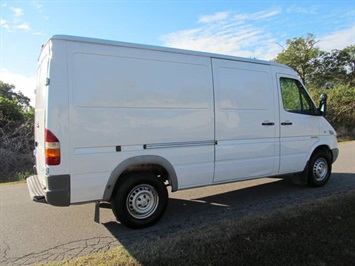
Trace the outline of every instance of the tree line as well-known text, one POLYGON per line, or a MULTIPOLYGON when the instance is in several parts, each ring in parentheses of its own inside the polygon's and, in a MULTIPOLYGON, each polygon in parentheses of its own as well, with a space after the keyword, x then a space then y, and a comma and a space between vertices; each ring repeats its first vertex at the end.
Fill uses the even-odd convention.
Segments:
MULTIPOLYGON (((328 113, 326 117, 329 121, 336 129, 339 137, 343 139, 355 139, 355 45, 349 46, 341 50, 333 50, 329 52, 321 51, 317 45, 318 41, 313 34, 309 34, 305 37, 300 37, 286 40, 286 46, 282 52, 278 54, 274 61, 288 65, 296 71, 307 88, 315 101, 321 93, 326 92, 328 95, 328 113)), ((12 181, 25 178, 32 172, 32 167, 34 163, 34 159, 32 154, 34 146, 34 111, 30 104, 30 99, 20 92, 15 92, 15 86, 0 81, 0 182, 12 181)))

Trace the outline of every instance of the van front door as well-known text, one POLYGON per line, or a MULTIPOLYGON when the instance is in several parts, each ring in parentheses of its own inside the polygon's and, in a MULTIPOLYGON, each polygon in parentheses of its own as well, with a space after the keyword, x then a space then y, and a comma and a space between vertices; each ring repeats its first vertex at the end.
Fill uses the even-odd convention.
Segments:
POLYGON ((315 113, 315 106, 307 92, 301 83, 293 77, 289 77, 279 74, 277 76, 280 93, 280 134, 280 173, 285 173, 298 172, 303 170, 306 164, 311 147, 318 141, 319 129, 319 117, 314 115, 315 113))

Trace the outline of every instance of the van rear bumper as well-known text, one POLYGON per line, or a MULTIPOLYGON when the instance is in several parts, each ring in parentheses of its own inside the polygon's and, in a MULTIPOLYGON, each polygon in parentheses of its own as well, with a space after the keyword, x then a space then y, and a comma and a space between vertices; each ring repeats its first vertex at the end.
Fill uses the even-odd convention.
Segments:
POLYGON ((50 176, 46 177, 46 183, 48 184, 48 188, 44 188, 39 180, 37 175, 33 175, 26 179, 28 187, 29 192, 31 199, 37 202, 45 202, 52 205, 57 206, 70 206, 70 175, 58 175, 50 176))

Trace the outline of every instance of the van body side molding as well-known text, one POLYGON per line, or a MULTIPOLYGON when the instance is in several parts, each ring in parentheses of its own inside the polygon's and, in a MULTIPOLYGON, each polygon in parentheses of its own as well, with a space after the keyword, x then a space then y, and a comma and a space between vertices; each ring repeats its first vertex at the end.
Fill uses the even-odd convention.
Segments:
POLYGON ((199 146, 216 145, 216 141, 214 140, 209 140, 205 141, 198 141, 180 142, 165 143, 147 144, 143 145, 143 148, 146 149, 154 149, 167 148, 186 147, 195 146, 199 146))

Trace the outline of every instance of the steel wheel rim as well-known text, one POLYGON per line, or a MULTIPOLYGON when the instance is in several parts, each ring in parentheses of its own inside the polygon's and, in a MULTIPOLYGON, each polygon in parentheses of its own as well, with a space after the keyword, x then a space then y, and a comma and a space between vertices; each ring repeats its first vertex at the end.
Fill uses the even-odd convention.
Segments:
POLYGON ((314 164, 313 167, 313 174, 315 178, 316 181, 323 181, 326 177, 328 173, 328 165, 327 161, 323 158, 318 158, 314 164))
POLYGON ((146 184, 142 184, 133 188, 128 195, 126 203, 127 209, 130 215, 137 219, 143 219, 147 218, 153 214, 156 210, 158 206, 159 202, 159 197, 157 192, 154 187, 146 184))

